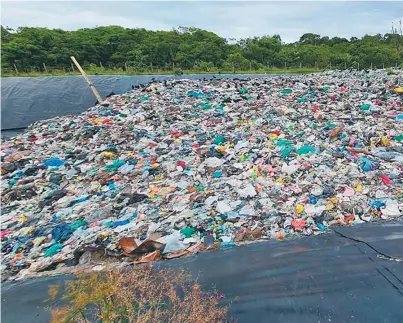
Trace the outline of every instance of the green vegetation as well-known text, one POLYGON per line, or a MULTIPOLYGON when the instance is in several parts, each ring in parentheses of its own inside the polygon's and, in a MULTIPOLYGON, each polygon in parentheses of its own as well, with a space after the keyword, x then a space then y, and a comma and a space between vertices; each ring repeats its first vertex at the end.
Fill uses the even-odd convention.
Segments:
MULTIPOLYGON (((212 69, 208 71, 201 71, 197 69, 185 70, 175 70, 163 69, 143 70, 139 71, 131 68, 125 70, 121 68, 102 68, 98 67, 94 68, 91 67, 85 70, 87 74, 92 75, 157 75, 186 74, 229 74, 289 74, 316 73, 320 70, 313 68, 294 68, 280 69, 274 68, 258 70, 235 71, 215 69, 212 69)), ((48 69, 48 72, 43 71, 37 72, 39 71, 25 72, 23 71, 16 74, 14 70, 7 70, 6 74, 3 70, 2 77, 13 77, 17 76, 22 77, 55 76, 59 76, 80 75, 79 71, 77 70, 72 71, 67 69, 48 69)))
POLYGON ((66 75, 77 73, 71 63, 70 56, 74 55, 86 70, 91 74, 169 74, 181 72, 190 73, 258 73, 309 72, 332 68, 379 68, 403 65, 403 36, 394 31, 383 35, 367 35, 359 39, 355 37, 348 39, 337 37, 331 38, 310 33, 302 35, 298 42, 287 44, 282 42, 279 35, 242 39, 237 42, 225 39, 211 32, 195 28, 180 27, 171 31, 151 31, 143 29, 130 29, 117 26, 110 26, 66 31, 55 29, 20 27, 15 31, 1 27, 2 45, 2 76, 13 75, 29 76, 44 75, 66 75))
POLYGON ((116 270, 84 275, 79 275, 76 279, 65 282, 65 286, 57 285, 51 286, 49 290, 49 300, 56 304, 60 298, 59 293, 63 293, 62 298, 64 305, 51 309, 51 323, 87 322, 114 323, 153 323, 168 322, 217 323, 234 322, 228 316, 228 306, 221 305, 220 301, 223 295, 214 289, 210 291, 203 291, 198 283, 191 279, 191 276, 183 271, 161 270, 157 272, 150 267, 135 267, 122 272, 116 270))

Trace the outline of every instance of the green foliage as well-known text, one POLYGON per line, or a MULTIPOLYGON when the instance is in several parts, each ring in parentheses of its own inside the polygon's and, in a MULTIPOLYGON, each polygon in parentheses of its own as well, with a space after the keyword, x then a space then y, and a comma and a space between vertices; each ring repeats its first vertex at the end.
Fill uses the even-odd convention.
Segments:
POLYGON ((18 69, 19 74, 44 72, 46 65, 47 73, 53 74, 56 69, 65 73, 72 72, 70 56, 74 55, 84 67, 100 74, 109 69, 135 74, 146 72, 182 70, 193 70, 197 72, 228 71, 232 72, 256 70, 267 70, 275 68, 313 68, 317 70, 327 68, 367 68, 371 67, 376 68, 387 67, 403 64, 403 36, 394 33, 371 35, 367 35, 361 38, 352 37, 350 40, 338 37, 331 38, 311 33, 303 34, 297 42, 288 44, 282 43, 280 35, 247 38, 231 44, 225 39, 211 32, 196 28, 180 27, 171 31, 153 31, 142 29, 131 29, 118 26, 108 26, 106 27, 86 28, 73 31, 65 31, 56 29, 21 27, 16 30, 1 27, 2 44, 1 53, 3 74, 15 74, 14 68, 18 69))

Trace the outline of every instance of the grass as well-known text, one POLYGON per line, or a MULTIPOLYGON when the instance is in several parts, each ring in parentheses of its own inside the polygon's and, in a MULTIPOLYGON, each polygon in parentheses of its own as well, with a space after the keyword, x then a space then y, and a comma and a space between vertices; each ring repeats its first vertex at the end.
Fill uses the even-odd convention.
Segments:
POLYGON ((62 290, 58 285, 49 287, 49 300, 57 300, 60 290, 64 292, 62 299, 67 300, 67 305, 53 308, 51 323, 86 322, 117 323, 155 323, 166 322, 197 323, 210 323, 232 322, 228 318, 228 307, 219 305, 220 301, 224 296, 215 290, 207 292, 203 291, 198 283, 194 281, 183 271, 168 269, 155 271, 150 267, 138 267, 122 272, 112 271, 79 276, 76 280, 68 281, 62 290))
MULTIPOLYGON (((196 70, 183 70, 184 74, 226 74, 298 74, 319 72, 319 69, 311 68, 290 68, 284 69, 274 68, 270 69, 235 71, 218 70, 218 69, 206 71, 196 70)), ((85 69, 86 73, 90 75, 171 75, 176 73, 178 71, 170 70, 155 69, 153 70, 129 70, 125 71, 122 69, 94 68, 92 69, 85 69)), ((67 76, 80 75, 79 71, 69 71, 57 69, 51 69, 47 72, 39 72, 35 71, 31 72, 19 72, 18 75, 15 71, 3 69, 1 77, 26 77, 61 76, 67 76)))

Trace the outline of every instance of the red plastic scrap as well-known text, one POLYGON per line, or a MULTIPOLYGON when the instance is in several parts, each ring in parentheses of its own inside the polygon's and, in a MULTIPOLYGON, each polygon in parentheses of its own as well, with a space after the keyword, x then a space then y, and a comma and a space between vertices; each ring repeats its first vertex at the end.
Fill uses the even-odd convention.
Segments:
POLYGON ((295 219, 291 221, 291 224, 294 229, 302 229, 304 228, 306 223, 305 220, 301 219, 295 219))

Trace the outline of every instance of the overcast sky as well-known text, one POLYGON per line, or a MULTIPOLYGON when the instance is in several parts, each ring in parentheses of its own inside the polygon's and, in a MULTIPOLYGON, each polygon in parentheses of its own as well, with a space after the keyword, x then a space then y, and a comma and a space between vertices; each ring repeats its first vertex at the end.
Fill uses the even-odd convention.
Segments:
POLYGON ((304 33, 310 32, 317 33, 321 35, 347 37, 389 32, 393 21, 397 26, 399 19, 403 20, 403 1, 385 2, 375 2, 371 1, 363 2, 321 1, 312 2, 294 1, 260 1, 256 2, 248 1, 225 1, 219 2, 203 1, 165 2, 149 1, 145 2, 79 1, 75 2, 71 1, 1 1, 1 11, 2 25, 14 28, 21 26, 34 26, 75 30, 80 28, 111 25, 118 25, 131 28, 143 28, 155 30, 170 30, 174 27, 183 26, 192 26, 212 31, 226 38, 234 38, 238 39, 253 36, 280 34, 283 40, 287 42, 296 41, 304 33))

